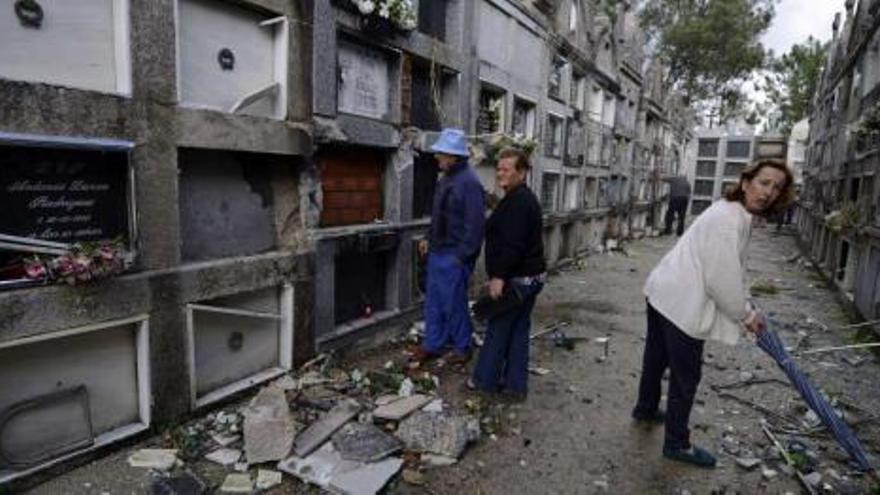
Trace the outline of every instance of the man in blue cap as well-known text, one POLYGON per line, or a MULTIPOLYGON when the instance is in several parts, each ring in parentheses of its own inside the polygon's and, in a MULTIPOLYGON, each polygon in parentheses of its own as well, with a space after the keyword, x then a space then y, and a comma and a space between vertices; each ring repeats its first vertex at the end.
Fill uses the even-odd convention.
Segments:
POLYGON ((470 318, 467 295, 470 278, 483 241, 485 214, 485 194, 479 179, 468 163, 467 140, 461 129, 444 129, 431 148, 440 169, 444 174, 437 184, 433 201, 431 225, 427 241, 423 241, 418 247, 422 255, 428 254, 426 303, 424 310, 426 326, 426 334, 422 346, 414 353, 413 360, 420 361, 439 356, 448 345, 454 349, 449 362, 463 364, 470 358, 472 323, 470 318))

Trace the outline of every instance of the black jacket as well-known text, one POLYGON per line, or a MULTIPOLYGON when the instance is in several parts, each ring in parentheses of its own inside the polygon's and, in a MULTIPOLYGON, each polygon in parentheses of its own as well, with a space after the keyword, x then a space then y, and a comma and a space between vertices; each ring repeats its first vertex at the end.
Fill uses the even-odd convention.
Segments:
POLYGON ((508 279, 515 277, 538 275, 546 270, 542 235, 543 227, 541 207, 533 192, 526 185, 521 185, 506 194, 487 221, 486 228, 485 260, 487 273, 490 278, 508 279))

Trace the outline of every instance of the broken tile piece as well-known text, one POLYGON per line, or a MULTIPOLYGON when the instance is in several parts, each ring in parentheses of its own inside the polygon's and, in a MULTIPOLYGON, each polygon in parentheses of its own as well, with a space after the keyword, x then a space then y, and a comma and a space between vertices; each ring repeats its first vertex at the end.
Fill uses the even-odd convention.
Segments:
POLYGON ((739 457, 741 458, 736 458, 736 464, 743 468, 747 470, 751 470, 755 468, 762 463, 761 459, 749 457, 750 458, 745 458, 739 457))
POLYGON ((251 479, 250 475, 246 474, 228 474, 219 490, 224 493, 252 493, 254 489, 253 481, 251 479))
POLYGON ((479 424, 476 419, 463 416, 444 413, 430 413, 419 411, 402 421, 398 427, 397 435, 405 444, 408 449, 423 452, 439 454, 458 459, 463 452, 467 444, 479 438, 479 424))
POLYGON ((234 465, 241 458, 241 451, 237 449, 221 448, 208 453, 204 458, 208 460, 226 467, 234 465))
POLYGON ((418 394, 412 395, 379 407, 373 411, 374 418, 393 421, 399 421, 418 409, 422 407, 433 399, 429 396, 418 394))
POLYGON ((334 433, 346 423, 356 416, 361 411, 361 406, 358 402, 351 399, 345 399, 339 403, 308 428, 297 436, 294 443, 294 450, 297 455, 301 457, 308 455, 320 446, 334 433))
POLYGON ((259 469, 257 475, 255 486, 257 490, 267 490, 282 483, 282 473, 278 471, 259 469))
POLYGON ((387 458, 382 461, 366 464, 356 469, 342 472, 333 475, 330 481, 330 488, 351 495, 373 495, 379 492, 395 474, 399 471, 403 464, 403 460, 399 458, 387 458))
POLYGON ((290 452, 296 432, 297 426, 291 415, 284 391, 279 388, 270 386, 262 389, 244 410, 244 448, 247 460, 250 465, 270 461, 276 461, 286 458, 290 452))
POLYGON ((135 452, 128 457, 128 464, 133 467, 155 469, 162 471, 166 471, 172 468, 177 461, 178 449, 142 449, 135 452))
POLYGON ((305 482, 314 484, 324 488, 328 488, 332 475, 336 472, 357 468, 361 463, 343 460, 330 441, 329 441, 306 457, 293 456, 278 463, 278 469, 296 477, 305 482))
POLYGON ((384 432, 373 424, 367 423, 348 423, 332 436, 332 444, 344 459, 363 462, 375 462, 401 450, 403 446, 402 442, 395 437, 384 432))
POLYGON ((457 463, 458 459, 451 457, 437 454, 425 453, 421 455, 420 460, 423 465, 427 467, 443 467, 452 465, 457 463))
POLYGON ((236 434, 229 434, 215 433, 211 435, 213 441, 222 447, 228 447, 241 439, 241 436, 236 434))

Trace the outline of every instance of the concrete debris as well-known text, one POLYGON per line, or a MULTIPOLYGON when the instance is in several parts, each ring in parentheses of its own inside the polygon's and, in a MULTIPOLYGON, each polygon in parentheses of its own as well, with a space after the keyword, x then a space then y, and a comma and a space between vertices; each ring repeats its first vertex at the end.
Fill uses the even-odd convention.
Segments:
POLYGON ((536 375, 540 376, 544 376, 552 372, 550 370, 546 368, 536 366, 534 367, 529 367, 528 371, 533 374, 536 375))
POLYGON ((267 490, 282 483, 282 473, 278 471, 259 469, 257 475, 255 486, 256 490, 267 490))
POLYGON ((374 402, 376 406, 382 406, 387 405, 393 402, 400 400, 402 398, 398 395, 394 394, 386 394, 388 395, 383 395, 376 398, 374 402))
POLYGON ((444 467, 456 464, 458 461, 456 458, 437 454, 423 453, 420 458, 422 465, 433 468, 434 467, 444 467))
POLYGON ((232 466, 238 462, 241 457, 241 451, 236 449, 221 448, 208 453, 205 457, 205 459, 223 466, 226 467, 232 466))
POLYGON ((290 390, 297 390, 300 388, 299 381, 287 374, 285 375, 273 382, 272 382, 271 386, 287 391, 290 390))
POLYGON ((387 434, 373 424, 353 423, 348 423, 332 436, 332 442, 334 447, 343 459, 364 462, 375 462, 401 450, 403 446, 402 442, 394 436, 387 434))
POLYGON ((610 337, 599 337, 594 339, 594 343, 601 345, 603 348, 603 357, 607 359, 609 355, 610 337))
POLYGON ((762 478, 765 480, 769 481, 777 477, 778 473, 775 469, 766 468, 762 470, 762 478))
POLYGON ((281 460, 289 455, 297 429, 297 425, 291 415, 284 390, 270 386, 262 389, 244 410, 244 447, 248 463, 252 465, 264 462, 281 460))
POLYGON ((439 399, 435 399, 423 407, 422 410, 426 412, 432 412, 439 413, 444 411, 444 405, 443 400, 438 398, 439 399))
POLYGON ((458 459, 464 451, 468 443, 478 440, 480 431, 479 421, 471 417, 441 413, 428 413, 419 411, 415 413, 400 423, 396 434, 406 445, 409 450, 439 454, 458 459))
POLYGON ((814 488, 818 487, 821 483, 823 478, 821 473, 817 472, 813 472, 803 476, 804 481, 812 487, 814 488))
POLYGON ((408 397, 413 395, 415 387, 414 384, 410 378, 405 378, 401 383, 398 391, 398 395, 402 397, 408 397))
POLYGON ((610 486, 608 480, 604 479, 600 479, 602 480, 595 480, 593 481, 593 485, 598 489, 602 491, 608 491, 610 486))
POLYGON ((395 401, 386 404, 379 407, 373 411, 374 417, 382 420, 399 421, 432 401, 432 397, 420 394, 416 394, 407 397, 399 398, 395 401))
POLYGON ((857 355, 845 354, 841 356, 842 360, 848 364, 853 367, 857 367, 861 365, 867 361, 868 357, 864 355, 857 355))
POLYGON ((128 462, 131 467, 155 469, 162 471, 166 471, 172 468, 178 461, 177 457, 178 449, 142 449, 132 454, 128 458, 128 462))
POLYGON ((297 455, 301 457, 308 455, 320 446, 334 433, 346 423, 358 415, 361 410, 361 405, 352 399, 345 399, 339 403, 322 417, 297 436, 294 442, 294 450, 297 455))
POLYGON ((373 494, 379 491, 401 468, 403 461, 398 458, 388 458, 382 461, 374 463, 366 463, 344 460, 330 441, 306 457, 300 457, 294 456, 279 463, 278 468, 308 483, 312 483, 329 490, 352 494, 373 494))
POLYGON ((227 475, 220 489, 220 492, 225 493, 244 493, 251 494, 254 490, 254 485, 250 475, 236 473, 227 475))
POLYGON ((232 445, 242 439, 241 435, 235 434, 213 433, 211 436, 212 440, 220 446, 223 447, 228 447, 232 445))
POLYGON ((762 461, 758 458, 751 457, 743 458, 745 457, 736 458, 736 463, 744 469, 748 470, 752 470, 760 465, 762 461))

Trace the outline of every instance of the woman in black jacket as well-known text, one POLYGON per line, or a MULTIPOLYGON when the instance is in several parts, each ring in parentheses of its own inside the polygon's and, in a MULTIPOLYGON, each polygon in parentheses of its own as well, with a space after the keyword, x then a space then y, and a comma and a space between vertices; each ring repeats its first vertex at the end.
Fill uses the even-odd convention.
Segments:
POLYGON ((542 212, 539 202, 525 182, 529 167, 528 155, 518 149, 506 149, 501 152, 496 171, 498 184, 504 192, 504 196, 486 223, 485 256, 489 296, 494 299, 511 296, 506 291, 516 291, 522 302, 511 309, 489 319, 487 334, 471 379, 467 382, 469 388, 489 392, 503 391, 524 400, 527 390, 530 318, 537 295, 542 289, 546 277, 542 233, 542 212))

